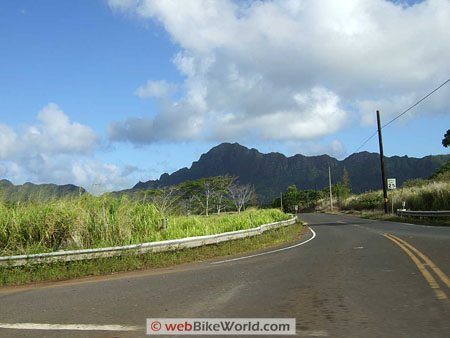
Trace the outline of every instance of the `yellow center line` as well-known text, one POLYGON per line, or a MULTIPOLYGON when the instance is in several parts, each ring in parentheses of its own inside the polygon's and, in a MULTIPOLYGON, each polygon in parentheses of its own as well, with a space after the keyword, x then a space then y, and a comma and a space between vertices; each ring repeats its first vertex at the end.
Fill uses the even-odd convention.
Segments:
POLYGON ((439 285, 435 279, 431 274, 420 261, 406 246, 396 239, 389 234, 384 234, 384 236, 392 241, 400 247, 411 259, 415 264, 424 277, 430 286, 435 292, 437 299, 444 300, 448 299, 447 295, 440 289, 439 285))
POLYGON ((438 267, 434 263, 431 259, 417 249, 407 242, 398 237, 391 234, 390 235, 391 237, 396 239, 400 242, 402 243, 418 255, 435 273, 442 281, 442 282, 446 284, 446 286, 450 288, 450 278, 438 267))

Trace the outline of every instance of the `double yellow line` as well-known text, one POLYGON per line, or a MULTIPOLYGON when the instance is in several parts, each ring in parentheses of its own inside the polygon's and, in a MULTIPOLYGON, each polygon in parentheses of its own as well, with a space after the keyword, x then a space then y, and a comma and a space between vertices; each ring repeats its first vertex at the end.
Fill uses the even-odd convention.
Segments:
POLYGON ((450 289, 450 279, 440 268, 436 266, 433 261, 424 254, 407 242, 398 237, 391 234, 385 233, 384 236, 392 241, 400 247, 411 259, 415 264, 426 280, 435 293, 437 298, 441 300, 447 300, 448 298, 447 294, 442 290, 437 280, 433 276, 431 272, 427 270, 427 267, 431 269, 440 280, 450 289))

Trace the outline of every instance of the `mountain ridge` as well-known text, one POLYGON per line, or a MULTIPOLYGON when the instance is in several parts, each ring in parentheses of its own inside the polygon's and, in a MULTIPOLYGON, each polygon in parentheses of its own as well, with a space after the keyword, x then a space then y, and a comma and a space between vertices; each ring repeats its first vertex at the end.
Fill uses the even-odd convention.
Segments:
POLYGON ((7 179, 0 179, 0 197, 4 200, 9 202, 36 201, 44 202, 60 198, 73 197, 86 193, 84 188, 71 184, 58 185, 56 184, 36 184, 29 182, 27 182, 22 185, 15 185, 7 179))
MULTIPOLYGON (((338 160, 328 155, 307 156, 300 154, 296 154, 289 157, 277 152, 263 153, 254 148, 248 148, 237 143, 222 143, 212 148, 207 152, 201 155, 199 159, 193 162, 190 168, 184 167, 170 174, 166 173, 162 174, 158 180, 151 180, 144 182, 139 182, 130 190, 150 189, 159 188, 205 177, 228 175, 238 177, 241 184, 253 184, 261 202, 268 202, 293 183, 300 189, 321 189, 328 185, 328 167, 331 167, 333 183, 341 180, 345 167, 349 173, 353 191, 357 193, 381 188, 381 174, 379 166, 379 154, 365 151, 353 154, 342 160, 338 160)), ((431 155, 420 158, 404 156, 385 157, 386 170, 388 177, 395 177, 399 186, 408 179, 419 178, 428 178, 441 166, 450 160, 450 155, 431 155)))

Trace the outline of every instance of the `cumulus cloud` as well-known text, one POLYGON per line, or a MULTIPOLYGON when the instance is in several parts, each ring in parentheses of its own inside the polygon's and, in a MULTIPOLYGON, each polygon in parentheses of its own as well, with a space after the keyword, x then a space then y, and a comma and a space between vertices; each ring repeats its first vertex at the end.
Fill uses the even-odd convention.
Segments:
POLYGON ((30 155, 43 154, 51 155, 58 154, 83 154, 91 152, 97 148, 99 144, 99 139, 95 132, 89 127, 76 123, 72 123, 67 115, 54 103, 50 103, 39 112, 38 117, 39 124, 27 126, 20 134, 10 126, 0 124, 0 159, 5 159, 13 157, 18 157, 30 155))
MULTIPOLYGON (((165 102, 154 117, 147 116, 114 123, 110 127, 110 139, 142 144, 168 140, 221 140, 228 139, 239 140, 250 138, 280 140, 299 140, 315 138, 332 133, 345 127, 353 120, 364 125, 370 124, 370 116, 378 105, 386 109, 385 120, 394 115, 402 107, 444 80, 450 72, 448 34, 450 30, 450 2, 446 0, 430 0, 409 6, 384 0, 318 1, 219 1, 197 0, 192 1, 110 0, 109 4, 112 9, 157 22, 166 30, 180 49, 172 60, 184 79, 180 98, 170 103, 165 102)), ((151 81, 137 90, 138 96, 165 96, 164 81, 151 81)), ((436 105, 435 109, 423 109, 424 112, 443 112, 444 105, 436 105)), ((449 96, 444 101, 448 107, 449 96)))
POLYGON ((8 125, 0 124, 0 176, 8 178, 18 183, 29 181, 40 183, 56 183, 63 184, 72 183, 91 189, 94 181, 102 182, 104 190, 109 190, 129 187, 132 183, 129 175, 136 171, 136 168, 122 167, 85 158, 88 155, 92 155, 100 146, 100 139, 93 129, 85 125, 71 121, 56 103, 48 103, 37 115, 38 122, 33 125, 29 125, 18 130, 8 125))
POLYGON ((131 175, 138 171, 137 167, 121 166, 110 163, 105 163, 95 160, 62 155, 56 157, 50 157, 43 155, 29 157, 23 157, 17 160, 0 161, 0 174, 3 178, 7 178, 18 184, 28 181, 39 183, 74 184, 82 187, 95 194, 100 194, 104 192, 130 188, 135 182, 131 175))

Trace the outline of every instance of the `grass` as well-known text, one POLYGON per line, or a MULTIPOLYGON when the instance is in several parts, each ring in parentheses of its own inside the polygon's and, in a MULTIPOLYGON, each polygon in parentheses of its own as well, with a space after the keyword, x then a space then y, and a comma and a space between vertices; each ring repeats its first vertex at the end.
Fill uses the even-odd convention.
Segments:
POLYGON ((260 235, 252 237, 195 248, 163 253, 130 254, 109 258, 104 258, 82 261, 49 263, 37 265, 27 265, 19 267, 0 266, 0 285, 15 285, 45 281, 52 281, 63 280, 88 276, 95 276, 127 271, 159 268, 197 261, 202 261, 217 257, 239 254, 282 244, 298 239, 303 228, 301 222, 293 225, 268 231, 260 235))
POLYGON ((21 254, 40 253, 61 250, 83 249, 125 245, 211 234, 251 228, 267 223, 288 219, 290 216, 275 209, 261 210, 252 209, 239 214, 226 214, 219 216, 169 216, 167 229, 162 229, 162 222, 165 217, 155 205, 131 200, 125 196, 119 197, 106 196, 96 197, 86 194, 78 198, 57 200, 46 203, 18 203, 10 204, 0 202, 0 256, 21 254))
POLYGON ((377 211, 373 212, 369 211, 358 212, 358 216, 362 217, 362 218, 379 220, 396 222, 407 223, 428 225, 437 226, 450 226, 450 220, 443 218, 419 217, 401 217, 394 214, 386 214, 383 212, 377 211))
MULTIPOLYGON (((450 210, 450 180, 444 181, 423 181, 419 184, 405 187, 389 192, 389 199, 394 201, 394 210, 402 208, 402 202, 406 202, 406 208, 410 210, 418 210, 422 211, 433 210, 450 210)), ((370 210, 374 211, 383 209, 383 197, 381 191, 366 193, 352 196, 342 203, 342 209, 347 210, 370 210)))
MULTIPOLYGON (((389 200, 389 210, 392 210, 392 200, 394 210, 403 209, 403 201, 405 204, 405 208, 409 210, 422 211, 450 210, 450 162, 449 162, 428 179, 415 179, 405 182, 401 188, 388 193, 389 200)), ((421 217, 400 217, 394 214, 384 214, 383 194, 381 190, 357 195, 351 196, 342 203, 341 209, 355 213, 364 218, 409 223, 432 225, 450 226, 450 220, 445 218, 421 217)))

